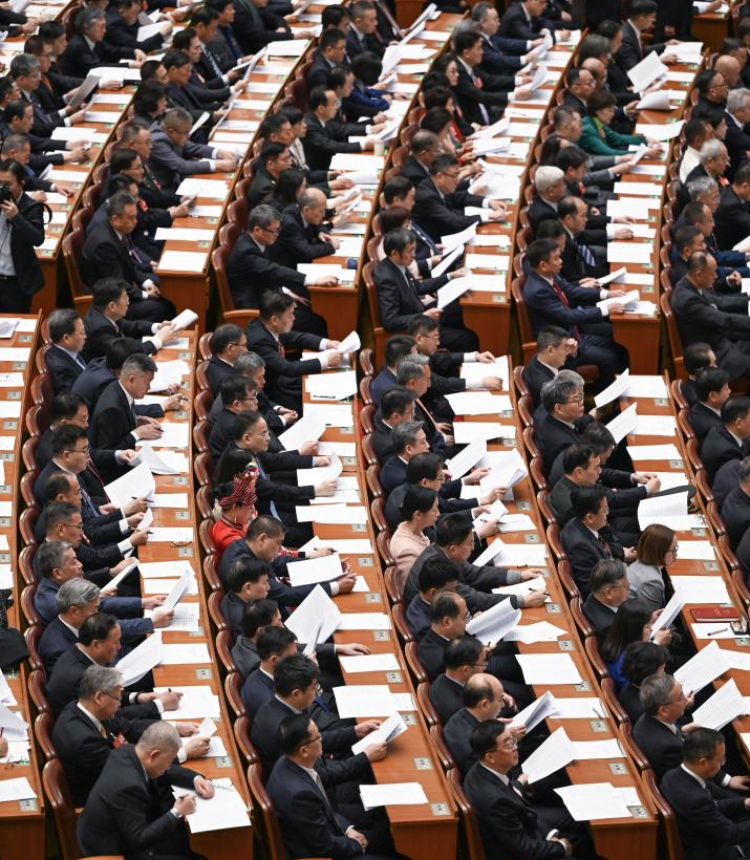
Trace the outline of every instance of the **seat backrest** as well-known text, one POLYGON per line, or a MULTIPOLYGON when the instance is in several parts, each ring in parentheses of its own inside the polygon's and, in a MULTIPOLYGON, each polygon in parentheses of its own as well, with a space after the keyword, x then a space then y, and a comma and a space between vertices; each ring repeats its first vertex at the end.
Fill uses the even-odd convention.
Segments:
POLYGON ((519 397, 523 396, 530 395, 530 391, 523 377, 523 366, 518 365, 513 368, 513 378, 517 391, 519 397))
POLYGON ((438 724, 430 726, 429 732, 439 758, 442 768, 447 771, 457 766, 451 752, 446 743, 444 738, 443 727, 438 724))
POLYGON ((679 379, 676 379, 671 382, 671 391, 676 403, 678 409, 683 409, 688 407, 688 403, 684 396, 683 389, 683 380, 679 379))
POLYGON ((34 625, 28 626, 24 633, 24 637, 27 649, 29 653, 27 660, 32 669, 43 669, 43 664, 38 652, 38 644, 43 632, 43 628, 39 625, 34 625))
POLYGON ((397 603, 392 608, 392 616, 395 628, 399 637, 405 645, 414 641, 414 635, 406 619, 404 607, 403 603, 397 603))
POLYGON ((51 712, 45 693, 46 677, 45 672, 39 668, 30 672, 28 683, 28 688, 31 699, 36 708, 39 713, 46 712, 51 712))
POLYGON ((263 844, 267 852, 267 860, 286 860, 286 852, 282 837, 277 814, 263 784, 262 767, 258 762, 250 765, 248 769, 248 782, 253 801, 260 814, 260 822, 264 837, 263 844))
POLYGON ((611 678, 603 678, 600 682, 603 697, 609 709, 614 715, 619 725, 631 721, 627 712, 619 701, 615 684, 611 678))
POLYGON ((207 602, 208 613, 217 631, 229 629, 221 608, 221 603, 225 595, 222 590, 215 590, 209 594, 207 602))
POLYGON ((631 757, 641 773, 651 769, 650 763, 643 752, 638 745, 633 736, 630 723, 624 723, 619 727, 620 739, 625 750, 631 757))
POLYGON ((21 605, 23 613, 26 618, 28 623, 34 625, 42 625, 42 620, 34 605, 34 597, 37 585, 33 584, 25 587, 21 593, 21 605))
POLYGON ((469 800, 463 791, 460 774, 457 768, 449 770, 447 776, 452 795, 459 809, 461 824, 462 837, 465 843, 463 856, 469 857, 473 860, 487 860, 476 816, 469 800))
POLYGON ((245 759, 247 764, 252 764, 258 761, 257 753, 250 739, 250 734, 251 722, 249 716, 242 716, 235 721, 234 730, 235 737, 238 746, 245 759))
POLYGON ((511 283, 511 290, 516 306, 517 316, 522 344, 523 358, 523 363, 527 364, 536 351, 536 340, 528 311, 523 295, 523 286, 525 278, 521 277, 519 278, 514 278, 511 283))
POLYGON ((413 677, 415 683, 420 684, 428 680, 427 673, 418 656, 417 645, 415 641, 406 643, 404 651, 407 665, 413 677))
POLYGON ((583 639, 593 636, 595 632, 593 627, 583 611, 582 602, 580 598, 575 598, 570 601, 569 606, 575 622, 579 629, 583 639))
POLYGON ((242 684, 242 679, 238 672, 228 674, 225 680, 224 686, 226 697, 231 708, 236 716, 243 716, 247 715, 246 709, 241 697, 240 692, 242 684))
POLYGON ((216 569, 215 559, 215 555, 207 555, 203 564, 203 572, 206 580, 211 589, 215 591, 221 589, 223 586, 220 578, 216 569))
POLYGON ((54 727, 55 720, 50 712, 42 712, 37 717, 34 724, 35 735, 38 743, 44 755, 46 760, 57 758, 57 753, 51 738, 51 734, 54 727))
POLYGON ((430 684, 428 680, 418 684, 416 692, 419 708, 429 726, 441 725, 441 720, 429 696, 430 684))
POLYGON ((684 851, 675 815, 672 809, 657 787, 655 773, 651 770, 645 770, 641 776, 644 790, 650 797, 659 814, 660 821, 662 828, 666 851, 660 851, 660 856, 665 856, 667 860, 684 860, 684 851))
POLYGON ((208 453, 209 449, 209 438, 213 423, 207 420, 203 420, 196 424, 193 429, 193 439, 197 452, 202 453, 208 453))
POLYGON ((374 376, 375 371, 374 360, 374 353, 372 349, 368 348, 365 348, 359 351, 359 360, 360 366, 365 376, 374 376))
POLYGON ((405 571, 400 571, 394 566, 388 566, 384 572, 384 581, 390 599, 392 603, 400 603, 403 599, 404 587, 408 573, 405 571))
POLYGON ((687 380, 687 373, 684 367, 684 350, 676 321, 672 312, 670 298, 668 293, 663 293, 660 297, 660 305, 665 321, 671 353, 674 365, 675 375, 680 379, 687 380))
POLYGON ((365 435, 362 442, 362 449, 368 463, 373 464, 379 462, 372 446, 372 441, 366 442, 368 436, 374 432, 374 417, 376 410, 375 405, 371 404, 363 406, 359 413, 359 418, 362 430, 365 435))
POLYGON ((599 652, 598 643, 596 637, 590 636, 584 640, 584 648, 593 669, 600 680, 609 676, 609 671, 604 661, 599 652))
POLYGON ((58 758, 47 761, 42 774, 42 781, 45 793, 52 810, 63 860, 77 860, 82 856, 76 837, 77 814, 62 766, 58 758))
POLYGON ((215 638, 216 651, 221 661, 227 672, 236 672, 237 668, 232 655, 233 638, 232 633, 229 629, 220 629, 215 638))
MULTIPOLYGON (((216 547, 211 537, 211 528, 214 524, 212 519, 204 519, 200 522, 199 529, 199 538, 203 547, 207 554, 214 554, 216 551, 216 547)), ((201 487, 198 493, 206 491, 206 487, 201 487)))

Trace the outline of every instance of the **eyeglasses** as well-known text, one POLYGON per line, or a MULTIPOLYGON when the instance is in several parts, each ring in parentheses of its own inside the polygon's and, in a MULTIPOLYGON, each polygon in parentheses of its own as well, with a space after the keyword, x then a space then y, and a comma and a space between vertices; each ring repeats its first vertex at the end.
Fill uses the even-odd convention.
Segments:
POLYGON ((459 176, 459 172, 454 173, 450 173, 443 171, 440 172, 444 175, 453 179, 457 179, 459 176))
POLYGON ((574 403, 579 404, 583 403, 584 399, 583 396, 578 396, 565 401, 565 403, 569 404, 574 403))
POLYGON ((89 454, 90 450, 90 446, 87 446, 83 449, 64 449, 63 452, 66 453, 82 453, 89 454))
POLYGON ((510 739, 498 744, 497 751, 512 751, 518 749, 518 742, 514 739, 510 739))
POLYGON ((280 232, 280 227, 276 227, 278 228, 260 228, 262 229, 266 232, 268 232, 274 235, 278 235, 280 232))

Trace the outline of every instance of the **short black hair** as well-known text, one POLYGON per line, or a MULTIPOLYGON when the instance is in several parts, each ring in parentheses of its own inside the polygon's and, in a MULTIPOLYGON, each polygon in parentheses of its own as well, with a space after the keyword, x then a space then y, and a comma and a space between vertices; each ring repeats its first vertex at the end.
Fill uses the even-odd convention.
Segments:
POLYGON ((281 696, 289 696, 295 689, 304 690, 319 679, 320 671, 316 663, 309 658, 301 654, 294 654, 282 658, 277 664, 274 671, 274 683, 276 693, 281 696))
POLYGON ((473 754, 479 759, 483 758, 486 754, 495 751, 497 744, 497 738, 505 732, 505 725, 501 722, 497 720, 486 720, 479 723, 472 731, 470 738, 470 746, 473 754))
POLYGON ((592 487, 575 487, 571 493, 571 502, 575 518, 581 520, 588 514, 594 514, 598 513, 601 505, 601 501, 606 497, 606 489, 602 486, 598 484, 592 487))
POLYGON ((484 646, 482 642, 475 637, 468 635, 464 635, 450 640, 447 645, 444 652, 444 662, 446 669, 456 669, 462 666, 476 664, 484 650, 484 646))
POLYGON ((419 591, 424 593, 431 589, 440 589, 450 582, 460 580, 460 574, 456 565, 446 557, 432 556, 426 560, 419 570, 417 578, 419 591))
POLYGON ((91 645, 95 641, 102 641, 107 638, 111 630, 118 625, 118 621, 115 616, 104 612, 98 612, 85 620, 79 629, 78 642, 85 646, 91 645))
POLYGON ((461 544, 473 530, 471 521, 461 514, 456 512, 448 514, 440 518, 436 524, 435 532, 436 544, 441 547, 461 544))

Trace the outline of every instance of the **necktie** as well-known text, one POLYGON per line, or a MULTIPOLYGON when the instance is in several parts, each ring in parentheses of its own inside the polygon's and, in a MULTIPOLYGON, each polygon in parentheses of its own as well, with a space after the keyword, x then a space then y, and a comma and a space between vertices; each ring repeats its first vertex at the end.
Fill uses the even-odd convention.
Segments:
POLYGON ((126 243, 129 254, 135 262, 143 265, 145 261, 143 260, 133 244, 131 239, 127 236, 126 243))
POLYGON ((205 45, 203 48, 203 52, 207 59, 209 64, 216 77, 222 78, 222 74, 221 70, 212 53, 205 45))
MULTIPOLYGON (((267 479, 267 476, 262 467, 258 458, 254 457, 252 462, 256 467, 258 469, 258 473, 261 478, 267 479)), ((269 510, 272 516, 278 519, 280 519, 275 503, 271 500, 269 504, 269 510)))
POLYGON ((318 774, 316 770, 315 774, 314 781, 326 805, 330 812, 333 819, 340 834, 344 833, 337 819, 333 808, 328 797, 319 774, 318 774))
MULTIPOLYGON (((553 279, 553 288, 561 302, 565 307, 569 307, 569 300, 556 279, 553 279)), ((573 329, 576 340, 580 341, 581 337, 580 330, 577 325, 573 325, 573 329)))
POLYGON ((230 27, 221 27, 220 29, 225 40, 231 52, 237 61, 242 55, 238 45, 231 32, 230 27))
POLYGON ((427 244, 433 255, 438 253, 437 247, 432 239, 412 220, 410 230, 426 244, 427 244))
POLYGON ((601 549, 606 558, 612 558, 612 553, 609 545, 603 538, 599 537, 598 540, 601 549))
POLYGON ((278 352, 280 357, 283 358, 285 357, 285 350, 283 345, 279 338, 277 341, 278 352))
MULTIPOLYGON (((490 124, 490 120, 489 113, 484 105, 480 102, 478 105, 483 124, 488 125, 490 124)), ((480 77, 476 75, 472 75, 472 81, 475 87, 481 89, 483 85, 480 77)))
POLYGON ((83 486, 79 484, 83 505, 90 515, 96 517, 101 515, 93 503, 90 496, 83 486))
POLYGON ((578 242, 574 240, 579 253, 585 264, 591 267, 596 267, 596 259, 590 248, 586 245, 578 242))
POLYGON ((87 368, 86 367, 86 364, 78 353, 75 360, 78 365, 83 369, 87 368))

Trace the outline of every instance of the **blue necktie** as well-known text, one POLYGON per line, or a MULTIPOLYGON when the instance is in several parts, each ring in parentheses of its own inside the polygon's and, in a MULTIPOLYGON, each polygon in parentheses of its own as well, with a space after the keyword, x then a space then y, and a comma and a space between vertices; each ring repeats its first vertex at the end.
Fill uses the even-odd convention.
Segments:
POLYGON ((101 516, 99 512, 92 502, 91 498, 80 482, 79 483, 80 490, 81 492, 82 502, 85 508, 92 516, 97 517, 101 516))
POLYGON ((210 50, 204 45, 203 52, 207 59, 214 73, 217 77, 222 78, 222 73, 217 63, 210 50))
MULTIPOLYGON (((262 467, 259 458, 255 457, 254 460, 260 477, 267 479, 267 476, 262 467)), ((277 509, 274 502, 270 500, 269 508, 271 515, 280 520, 277 509)))
POLYGON ((434 255, 438 253, 437 247, 433 240, 412 220, 411 225, 411 231, 426 243, 434 255))
POLYGON ((581 257, 586 264, 591 267, 596 267, 596 259, 593 253, 587 245, 576 242, 581 257))

